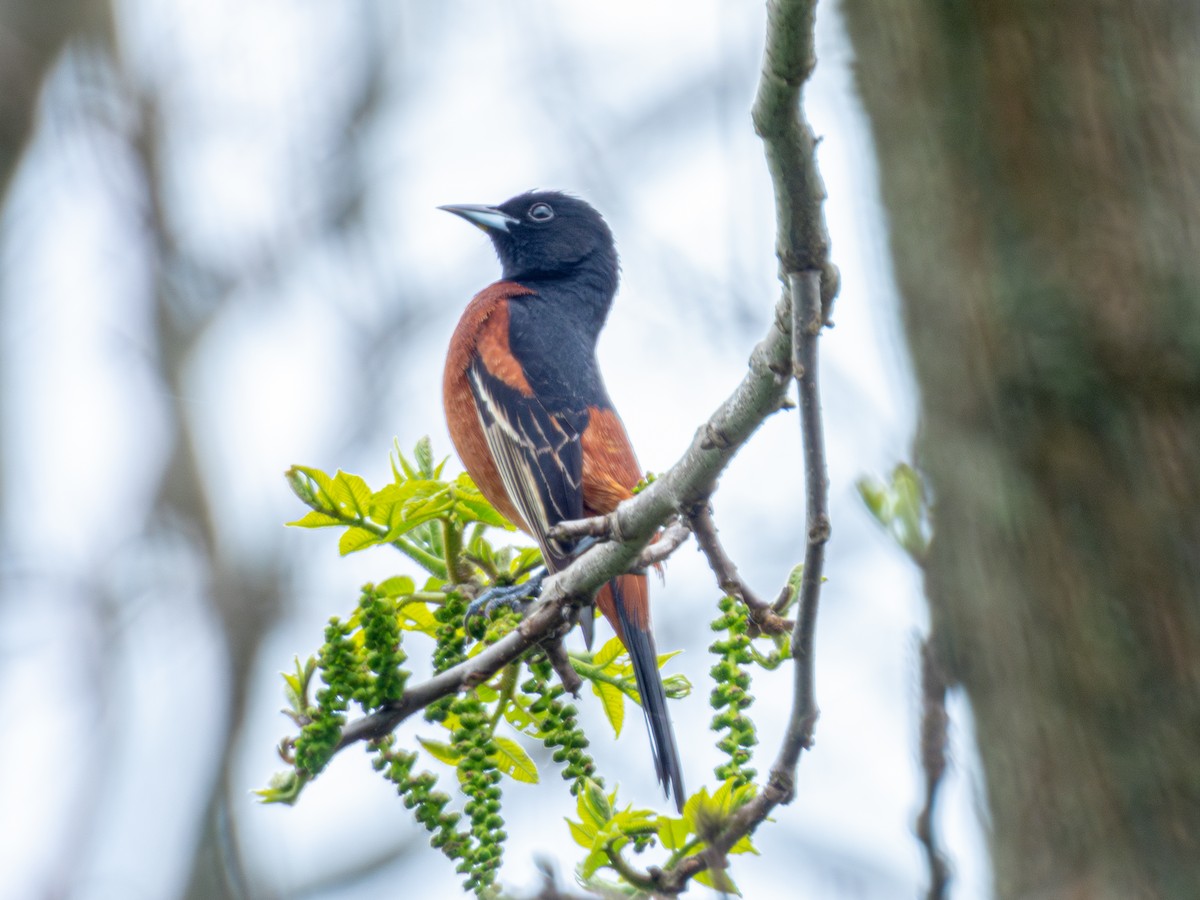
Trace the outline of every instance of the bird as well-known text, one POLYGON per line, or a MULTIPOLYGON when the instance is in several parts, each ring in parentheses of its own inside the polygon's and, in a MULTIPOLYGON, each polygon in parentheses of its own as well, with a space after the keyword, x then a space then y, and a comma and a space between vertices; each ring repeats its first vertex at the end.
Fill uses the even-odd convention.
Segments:
MULTIPOLYGON (((443 401, 451 440, 468 474, 498 512, 538 542, 547 571, 558 571, 570 563, 578 548, 549 537, 550 528, 561 522, 609 513, 630 496, 643 474, 624 426, 606 390, 596 356, 597 341, 613 303, 619 280, 619 261, 612 232, 600 213, 583 200, 559 191, 529 191, 495 206, 472 204, 439 206, 478 227, 489 236, 501 264, 501 278, 476 294, 460 317, 449 344, 443 379, 443 401)), ((644 573, 618 575, 600 588, 595 601, 629 654, 645 716, 658 782, 681 812, 685 796, 678 747, 669 716, 651 623, 647 578, 644 573)), ((585 609, 580 622, 590 648, 592 615, 585 609)))

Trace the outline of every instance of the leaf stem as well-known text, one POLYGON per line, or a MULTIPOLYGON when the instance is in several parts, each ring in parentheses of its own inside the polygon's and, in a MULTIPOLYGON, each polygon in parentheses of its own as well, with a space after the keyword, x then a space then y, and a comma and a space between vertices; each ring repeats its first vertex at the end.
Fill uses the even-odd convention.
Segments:
POLYGON ((397 537, 389 543, 409 557, 431 574, 440 579, 449 580, 451 576, 443 560, 428 552, 402 537, 397 537))
POLYGON ((462 557, 463 553, 462 529, 448 518, 441 519, 444 564, 448 573, 447 578, 456 581, 465 581, 469 579, 469 573, 463 573, 462 557))
POLYGON ((496 708, 489 722, 489 735, 494 735, 496 728, 513 696, 517 682, 520 666, 519 662, 510 663, 504 670, 499 690, 499 696, 496 702, 496 708))
POLYGON ((627 862, 614 845, 617 837, 605 844, 604 850, 613 869, 630 884, 642 891, 651 892, 656 888, 655 881, 650 876, 635 869, 627 862))

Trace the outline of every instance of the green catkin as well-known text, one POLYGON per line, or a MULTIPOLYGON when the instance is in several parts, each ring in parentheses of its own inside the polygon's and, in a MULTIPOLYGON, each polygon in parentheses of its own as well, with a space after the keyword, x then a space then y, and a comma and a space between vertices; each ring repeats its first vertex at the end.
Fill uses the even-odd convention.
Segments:
POLYGON ((597 773, 593 759, 585 752, 588 742, 576 720, 577 711, 573 705, 560 701, 566 690, 558 683, 551 684, 552 667, 544 655, 529 662, 530 677, 520 685, 521 691, 534 699, 529 708, 531 713, 540 718, 542 739, 545 746, 552 751, 552 759, 563 766, 562 777, 571 783, 570 791, 575 796, 584 785, 585 779, 589 779, 602 786, 603 782, 597 773))
POLYGON ((754 701, 749 692, 750 675, 743 667, 752 661, 750 641, 746 634, 747 622, 733 597, 724 596, 718 605, 721 613, 710 625, 714 632, 725 631, 727 636, 714 642, 709 649, 719 658, 709 672, 715 681, 709 703, 717 712, 710 723, 713 730, 723 734, 715 746, 728 756, 728 760, 714 768, 715 776, 722 781, 733 779, 735 788, 753 781, 757 771, 748 765, 752 757, 752 748, 757 742, 753 721, 743 713, 754 701))

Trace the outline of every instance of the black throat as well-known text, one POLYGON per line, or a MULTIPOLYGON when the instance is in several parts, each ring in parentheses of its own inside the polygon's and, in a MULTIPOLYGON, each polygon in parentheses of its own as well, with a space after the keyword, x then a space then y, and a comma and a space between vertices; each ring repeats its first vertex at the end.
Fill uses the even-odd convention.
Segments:
POLYGON ((583 330, 593 347, 610 311, 619 282, 619 267, 615 249, 609 246, 599 248, 567 268, 553 271, 534 271, 505 266, 503 276, 505 280, 518 283, 534 290, 540 302, 534 300, 534 305, 541 306, 552 320, 564 314, 583 330))

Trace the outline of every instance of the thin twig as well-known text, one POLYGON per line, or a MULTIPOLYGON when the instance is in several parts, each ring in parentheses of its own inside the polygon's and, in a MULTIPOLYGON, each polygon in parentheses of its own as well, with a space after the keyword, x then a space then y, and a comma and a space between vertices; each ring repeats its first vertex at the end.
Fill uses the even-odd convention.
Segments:
POLYGON ((814 639, 818 603, 824 564, 824 550, 831 533, 828 505, 828 486, 818 380, 818 337, 824 321, 818 271, 795 273, 790 279, 793 301, 793 356, 799 389, 801 426, 804 444, 807 540, 797 619, 792 641, 792 655, 795 661, 795 694, 789 724, 776 766, 794 770, 801 751, 810 747, 818 711, 815 698, 814 639))
POLYGON ((742 579, 736 565, 728 555, 720 541, 710 505, 704 502, 696 506, 687 516, 700 548, 708 561, 721 590, 742 600, 747 609, 750 620, 761 632, 772 635, 789 633, 795 624, 777 614, 770 605, 758 597, 742 579))
POLYGON ((691 533, 691 529, 685 521, 675 521, 668 525, 660 534, 657 540, 645 547, 634 564, 634 570, 643 570, 652 566, 658 566, 668 558, 681 546, 686 542, 691 533))
POLYGON ((924 851, 929 872, 928 900, 942 900, 946 895, 950 877, 949 865, 938 844, 934 823, 938 792, 947 767, 946 750, 948 738, 948 717, 945 705, 947 682, 942 668, 937 659, 931 635, 921 642, 921 667, 922 707, 920 753, 925 780, 924 806, 916 821, 917 837, 924 851))
POLYGON ((579 690, 583 683, 581 678, 572 665, 563 642, 561 638, 553 641, 545 647, 547 655, 553 669, 558 676, 565 690, 575 697, 579 697, 579 690))
POLYGON ((548 531, 548 538, 559 541, 569 541, 591 536, 605 541, 615 536, 613 531, 616 520, 614 514, 606 514, 573 520, 564 521, 550 527, 548 531))
POLYGON ((772 610, 777 613, 781 614, 789 608, 793 601, 793 587, 790 582, 783 586, 775 601, 771 605, 772 610))

